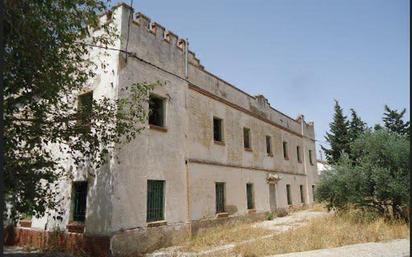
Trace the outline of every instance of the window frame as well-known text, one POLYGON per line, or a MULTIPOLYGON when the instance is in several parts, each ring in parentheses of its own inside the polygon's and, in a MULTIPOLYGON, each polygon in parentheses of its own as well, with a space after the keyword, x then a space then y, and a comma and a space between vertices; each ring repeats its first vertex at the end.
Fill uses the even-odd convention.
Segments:
POLYGON ((216 116, 213 116, 212 123, 213 121, 213 141, 216 143, 220 144, 224 144, 225 140, 224 139, 224 123, 223 119, 216 116), (219 125, 219 128, 220 140, 217 140, 215 136, 215 121, 217 121, 219 125))
POLYGON ((299 185, 300 193, 301 203, 305 204, 304 189, 304 185, 299 185))
POLYGON ((86 219, 87 207, 87 199, 89 187, 88 185, 88 181, 74 181, 72 184, 72 212, 71 219, 72 221, 84 223, 86 219), (75 189, 83 187, 84 191, 82 191, 84 195, 82 195, 83 199, 82 198, 78 199, 80 189, 79 191, 75 189), (80 207, 82 213, 78 213, 79 211, 79 201, 82 201, 81 205, 85 205, 81 208, 80 207))
POLYGON ((255 208, 255 203, 254 188, 254 184, 252 183, 247 183, 246 186, 246 190, 247 206, 247 210, 254 210, 255 208))
POLYGON ((313 166, 314 165, 312 155, 312 151, 310 148, 308 151, 309 159, 310 166, 311 164, 313 166))
POLYGON ((266 146, 266 154, 269 156, 273 156, 272 141, 272 137, 268 135, 265 136, 266 146))
POLYGON ((225 205, 226 203, 226 183, 224 182, 215 182, 215 208, 216 214, 225 213, 226 211, 225 205), (221 195, 218 194, 221 193, 221 195), (220 187, 222 188, 219 188, 220 187))
POLYGON ((243 145, 245 150, 250 151, 252 150, 252 142, 251 129, 247 127, 243 127, 243 145), (247 134, 247 138, 248 146, 246 146, 246 134, 247 134), (247 133, 245 133, 246 131, 247 133))
POLYGON ((148 123, 151 129, 152 128, 157 128, 166 129, 166 116, 167 112, 166 103, 166 98, 156 94, 150 94, 149 99, 149 104, 148 123), (161 125, 157 124, 151 122, 151 110, 150 106, 152 99, 160 100, 161 102, 161 125))
POLYGON ((293 204, 292 196, 291 187, 291 185, 290 184, 286 184, 286 188, 287 204, 289 206, 293 204))
POLYGON ((282 144, 283 154, 285 160, 289 160, 289 156, 288 143, 287 141, 283 140, 282 144))
POLYGON ((300 145, 297 145, 296 149, 297 151, 297 159, 298 163, 302 163, 301 149, 300 145))
POLYGON ((79 94, 77 98, 77 112, 79 116, 79 118, 77 121, 77 127, 81 128, 85 128, 86 132, 90 132, 91 130, 91 118, 93 110, 93 98, 94 94, 93 90, 89 90, 89 91, 79 94), (90 106, 87 106, 88 104, 85 104, 85 100, 89 97, 91 98, 86 100, 90 100, 90 106), (84 111, 89 111, 88 115, 81 113, 84 111), (84 110, 82 106, 86 106, 84 110))
MULTIPOLYGON (((165 195, 166 181, 164 180, 154 180, 148 179, 147 182, 146 195, 147 193, 146 200, 146 222, 150 223, 151 222, 156 222, 165 220, 165 200, 166 196, 165 195), (153 196, 155 188, 159 189, 159 185, 161 185, 161 196, 158 200, 154 198, 158 196, 153 196), (161 203, 153 208, 152 208, 155 201, 160 201, 161 203), (157 208, 158 210, 155 209, 157 208)), ((158 191, 157 194, 159 193, 158 191)))

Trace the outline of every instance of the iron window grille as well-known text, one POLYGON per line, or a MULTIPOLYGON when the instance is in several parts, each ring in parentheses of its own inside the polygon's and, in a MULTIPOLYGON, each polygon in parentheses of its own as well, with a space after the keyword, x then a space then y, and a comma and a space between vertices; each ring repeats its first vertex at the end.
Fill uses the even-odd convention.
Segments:
POLYGON ((161 180, 148 180, 147 183, 147 222, 151 222, 155 221, 164 220, 164 189, 165 181, 161 180))
POLYGON ((215 186, 216 198, 216 213, 221 213, 225 212, 225 183, 221 182, 216 182, 215 186))

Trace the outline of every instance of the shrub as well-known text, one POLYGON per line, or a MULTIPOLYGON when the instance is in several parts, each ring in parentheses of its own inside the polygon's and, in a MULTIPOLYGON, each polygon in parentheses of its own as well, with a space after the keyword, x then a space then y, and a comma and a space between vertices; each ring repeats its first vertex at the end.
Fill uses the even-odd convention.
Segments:
POLYGON ((274 216, 272 212, 270 212, 268 213, 266 218, 268 219, 266 220, 273 220, 274 216))
POLYGON ((366 213, 374 213, 389 218, 403 219, 408 221, 409 213, 409 151, 409 140, 404 136, 383 130, 373 131, 363 135, 358 139, 351 143, 351 152, 359 157, 352 161, 348 156, 344 154, 336 165, 334 165, 332 170, 323 174, 315 195, 320 201, 325 202, 328 209, 335 209, 338 211, 345 211, 350 207, 354 207, 366 213))

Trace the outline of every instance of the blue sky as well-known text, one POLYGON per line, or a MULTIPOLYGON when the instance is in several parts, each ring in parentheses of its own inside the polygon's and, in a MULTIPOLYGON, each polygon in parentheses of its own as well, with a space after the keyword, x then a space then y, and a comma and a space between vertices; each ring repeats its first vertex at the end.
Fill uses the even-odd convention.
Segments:
POLYGON ((385 104, 398 109, 407 107, 409 118, 409 67, 410 61, 409 0, 232 0, 191 1, 187 0, 162 1, 158 0, 134 0, 133 5, 136 11, 142 12, 178 35, 189 39, 190 46, 206 69, 252 95, 261 94, 267 97, 273 107, 293 117, 303 112, 307 121, 315 121, 316 137, 322 145, 332 117, 334 103, 333 99, 338 99, 348 116, 350 108, 354 108, 363 119, 371 126, 380 122, 385 104))

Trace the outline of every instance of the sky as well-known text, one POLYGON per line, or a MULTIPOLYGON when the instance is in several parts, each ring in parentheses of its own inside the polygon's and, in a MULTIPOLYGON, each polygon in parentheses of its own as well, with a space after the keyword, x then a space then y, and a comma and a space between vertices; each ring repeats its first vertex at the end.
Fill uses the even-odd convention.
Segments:
POLYGON ((200 60, 207 70, 252 95, 263 94, 274 108, 294 118, 303 113, 306 121, 314 121, 318 151, 320 144, 325 145, 324 137, 333 115, 334 99, 338 100, 346 115, 350 116, 350 108, 355 109, 360 116, 370 126, 381 122, 385 104, 396 109, 407 108, 407 116, 409 121, 409 89, 410 43, 409 0, 231 0, 216 0, 204 1, 182 0, 165 1, 155 0, 133 0, 133 7, 181 37, 189 39, 190 48, 200 60))

